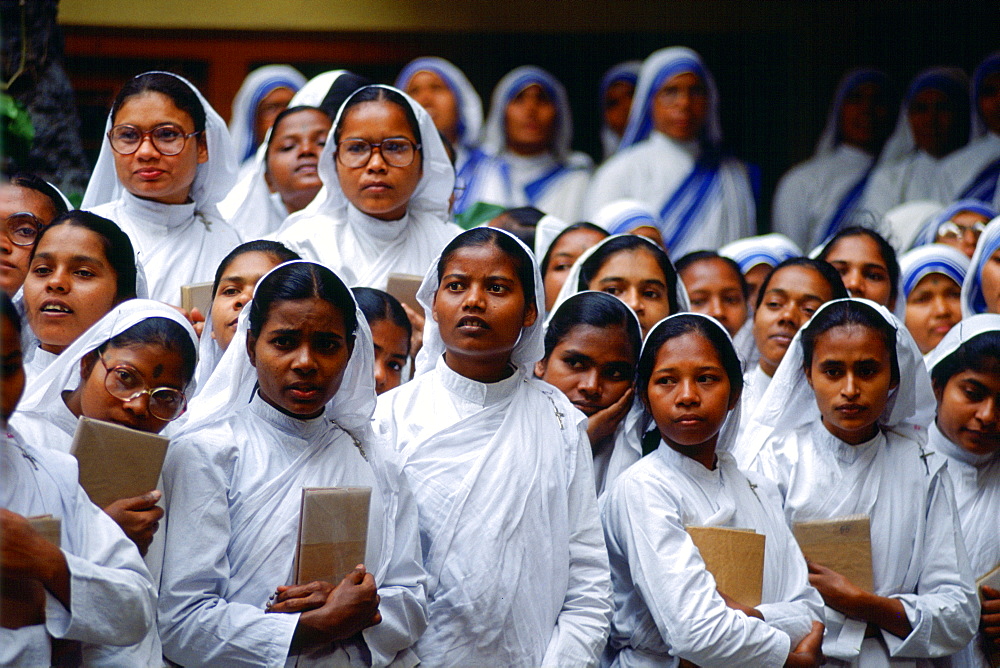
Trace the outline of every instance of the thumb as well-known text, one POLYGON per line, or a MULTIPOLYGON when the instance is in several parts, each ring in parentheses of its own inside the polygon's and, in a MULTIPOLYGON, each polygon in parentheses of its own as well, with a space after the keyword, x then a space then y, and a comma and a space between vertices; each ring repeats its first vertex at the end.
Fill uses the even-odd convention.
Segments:
POLYGON ((122 505, 124 509, 133 511, 150 509, 161 499, 162 493, 158 490, 153 490, 144 494, 126 499, 122 500, 122 505))
POLYGON ((195 307, 190 311, 190 320, 193 322, 204 322, 206 319, 199 308, 195 307))

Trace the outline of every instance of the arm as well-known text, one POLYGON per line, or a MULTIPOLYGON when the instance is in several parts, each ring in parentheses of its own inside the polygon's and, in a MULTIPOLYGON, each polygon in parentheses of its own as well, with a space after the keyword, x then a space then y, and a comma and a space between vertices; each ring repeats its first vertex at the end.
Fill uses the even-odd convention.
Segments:
POLYGON ((809 562, 809 583, 819 591, 827 605, 849 617, 873 624, 900 638, 906 638, 913 629, 901 601, 893 598, 879 596, 865 591, 854 584, 844 576, 820 564, 809 562))

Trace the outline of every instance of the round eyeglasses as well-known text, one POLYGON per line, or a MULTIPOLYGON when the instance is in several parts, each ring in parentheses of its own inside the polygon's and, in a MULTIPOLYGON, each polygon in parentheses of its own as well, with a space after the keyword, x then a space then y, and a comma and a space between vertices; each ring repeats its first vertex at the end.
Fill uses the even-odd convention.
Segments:
POLYGON ((198 135, 201 131, 185 133, 182 127, 172 124, 161 124, 147 131, 143 131, 135 126, 124 124, 113 127, 107 134, 111 146, 114 151, 122 155, 131 155, 137 151, 147 136, 150 138, 156 150, 165 156, 173 156, 182 152, 188 138, 198 135))
POLYGON ((986 224, 982 222, 977 222, 967 226, 960 225, 950 220, 940 224, 937 230, 937 236, 944 240, 950 240, 954 241, 963 238, 966 232, 970 232, 977 240, 985 230, 986 224))
POLYGON ((370 160, 374 150, 378 149, 383 159, 388 165, 396 167, 407 167, 413 163, 416 152, 421 149, 421 145, 414 142, 404 137, 395 137, 373 143, 362 139, 349 139, 338 142, 336 155, 339 162, 347 168, 358 168, 366 166, 370 160))
POLYGON ((7 236, 11 242, 18 246, 25 247, 34 245, 44 226, 41 220, 31 213, 27 212, 20 212, 9 215, 5 220, 5 228, 7 236))
POLYGON ((143 395, 149 395, 148 410, 151 415, 162 421, 173 421, 182 415, 186 409, 187 401, 183 392, 171 387, 148 388, 140 373, 132 366, 125 364, 120 364, 109 368, 101 353, 99 357, 106 371, 104 384, 107 391, 111 396, 124 402, 129 402, 143 395))

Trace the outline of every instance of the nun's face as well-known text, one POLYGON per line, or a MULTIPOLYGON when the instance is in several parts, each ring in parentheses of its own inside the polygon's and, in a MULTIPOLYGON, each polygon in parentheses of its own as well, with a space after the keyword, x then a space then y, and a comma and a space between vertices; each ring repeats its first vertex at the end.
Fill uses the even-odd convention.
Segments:
POLYGON ((709 110, 708 91, 703 79, 694 73, 687 72, 671 76, 655 94, 652 107, 652 120, 656 130, 677 141, 686 142, 696 139, 704 128, 709 110))
POLYGON ((548 266, 544 268, 544 284, 546 300, 546 310, 550 311, 575 261, 588 249, 595 245, 609 235, 596 230, 581 228, 562 235, 551 248, 548 266))
MULTIPOLYGON (((188 201, 191 188, 196 176, 198 165, 207 162, 209 157, 204 132, 194 137, 187 138, 180 154, 170 156, 164 155, 158 150, 149 136, 144 137, 135 153, 123 155, 112 150, 117 176, 125 190, 138 197, 166 204, 181 204, 188 201)), ((147 132, 158 126, 169 124, 180 128, 186 135, 195 131, 194 122, 189 113, 178 108, 171 98, 159 92, 144 92, 131 97, 120 107, 113 121, 113 126, 130 125, 143 132, 147 132)))
POLYGON ((280 263, 279 259, 268 253, 256 251, 242 253, 232 260, 223 271, 211 305, 212 327, 211 336, 222 350, 226 350, 235 334, 237 327, 239 315, 252 298, 255 286, 261 277, 280 263))
POLYGON ((971 259, 973 255, 984 226, 990 219, 986 216, 973 211, 960 211, 951 218, 949 222, 953 223, 955 227, 950 226, 946 233, 941 233, 941 226, 935 237, 935 243, 941 243, 954 247, 971 259))
POLYGON ((980 113, 987 127, 991 132, 1000 134, 1000 72, 995 72, 985 77, 982 82, 977 103, 980 113))
POLYGON ((768 282, 760 305, 754 314, 753 334, 760 357, 759 366, 766 375, 773 376, 785 354, 795 334, 822 304, 832 298, 831 288, 822 275, 812 268, 792 265, 784 267, 773 274, 768 282))
POLYGON ((325 144, 332 122, 326 114, 318 110, 305 109, 283 117, 279 125, 273 129, 273 134, 267 152, 267 169, 265 175, 268 185, 277 192, 291 213, 301 210, 313 199, 323 185, 318 174, 319 157, 325 144))
POLYGON ((557 109, 555 104, 541 86, 536 84, 529 86, 518 93, 507 105, 505 116, 505 124, 507 148, 515 153, 523 155, 536 155, 551 150, 553 142, 557 117, 557 109))
POLYGON ((977 455, 988 455, 1000 451, 1000 370, 995 363, 989 369, 966 369, 955 374, 947 382, 944 388, 935 387, 935 394, 938 401, 938 407, 936 423, 940 430, 949 440, 968 452, 977 455))
MULTIPOLYGON (((340 186, 345 196, 357 209, 374 218, 388 221, 401 219, 406 213, 409 202, 419 183, 422 175, 422 158, 420 150, 415 149, 413 160, 409 165, 401 167, 390 165, 384 158, 381 149, 373 149, 368 161, 360 167, 347 167, 335 156, 335 164, 340 186)), ((405 112, 397 104, 387 101, 369 101, 352 106, 341 120, 339 137, 341 143, 347 140, 364 140, 374 145, 388 139, 404 139, 416 145, 415 133, 408 120, 405 112)))
POLYGON ((620 81, 611 85, 606 92, 603 101, 603 114, 605 124, 616 134, 620 136, 624 133, 632 103, 635 85, 626 81, 620 81))
POLYGON ((458 136, 459 112, 456 97, 446 83, 437 73, 429 71, 419 71, 412 77, 405 91, 427 110, 438 130, 453 144, 457 142, 458 136))
POLYGON ((14 411, 23 393, 25 382, 25 378, 22 361, 22 353, 19 335, 10 317, 1 317, 0 322, 0 340, 2 344, 0 372, 0 423, 5 425, 7 420, 14 411))
POLYGON ((740 279, 730 264, 720 258, 708 258, 688 265, 681 273, 681 278, 688 293, 692 312, 708 315, 718 320, 726 329, 730 336, 734 336, 747 320, 748 308, 740 279))
POLYGON ((892 309, 895 305, 890 303, 892 289, 887 264, 883 258, 878 243, 868 235, 860 234, 852 236, 845 236, 838 240, 834 246, 827 251, 825 260, 837 270, 852 297, 865 298, 892 309))
POLYGON ((642 249, 620 251, 608 257, 588 285, 588 289, 608 293, 618 298, 630 307, 637 315, 644 335, 660 320, 670 315, 670 305, 667 280, 662 269, 653 253, 642 249))
POLYGON ((840 126, 840 135, 843 142, 870 152, 876 151, 885 139, 888 133, 889 110, 884 91, 880 85, 874 82, 868 82, 855 87, 846 94, 841 105, 839 122, 840 126))
MULTIPOLYGON (((19 213, 28 213, 33 215, 44 225, 48 225, 55 218, 56 213, 50 201, 40 193, 31 189, 8 184, 0 185, 0 218, 5 219, 19 213)), ((10 223, 5 222, 6 229, 0 231, 0 288, 12 297, 23 284, 28 269, 32 245, 24 246, 16 244, 11 240, 9 228, 10 223)))
POLYGON ((986 312, 991 313, 1000 313, 1000 248, 982 263, 981 278, 981 283, 983 296, 986 304, 986 312))
POLYGON ((918 346, 922 354, 926 354, 936 347, 951 328, 962 319, 961 310, 961 286, 948 276, 938 273, 932 273, 923 277, 913 289, 907 298, 905 317, 905 324, 918 346))
POLYGON ((263 140, 267 132, 272 126, 278 115, 287 108, 295 92, 288 88, 281 87, 273 90, 264 97, 257 106, 255 117, 255 142, 258 146, 263 140))
POLYGON ((916 94, 909 104, 908 119, 915 143, 918 148, 937 158, 943 157, 958 147, 960 140, 957 130, 961 127, 958 121, 958 107, 944 91, 933 89, 925 89, 916 94))

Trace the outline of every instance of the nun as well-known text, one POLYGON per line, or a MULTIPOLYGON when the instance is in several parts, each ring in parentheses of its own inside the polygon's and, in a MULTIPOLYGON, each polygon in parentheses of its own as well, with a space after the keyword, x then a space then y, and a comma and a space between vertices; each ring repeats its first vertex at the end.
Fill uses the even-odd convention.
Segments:
POLYGON ((294 95, 306 82, 305 77, 293 67, 286 65, 267 65, 250 72, 244 80, 233 101, 229 129, 237 159, 241 166, 241 175, 252 162, 253 157, 279 113, 285 109, 294 95))
POLYGON ((900 258, 902 296, 905 302, 905 325, 923 354, 931 352, 948 332, 953 327, 962 319, 961 298, 961 288, 969 267, 969 259, 957 249, 941 244, 928 244, 909 251, 900 258))
POLYGON ((642 62, 635 60, 619 63, 610 68, 602 77, 599 88, 599 95, 601 118, 600 136, 604 161, 612 156, 618 149, 627 124, 642 62))
POLYGON ((979 313, 1000 313, 1000 218, 995 218, 987 224, 980 237, 975 251, 970 261, 970 266, 962 286, 962 308, 963 318, 979 313))

